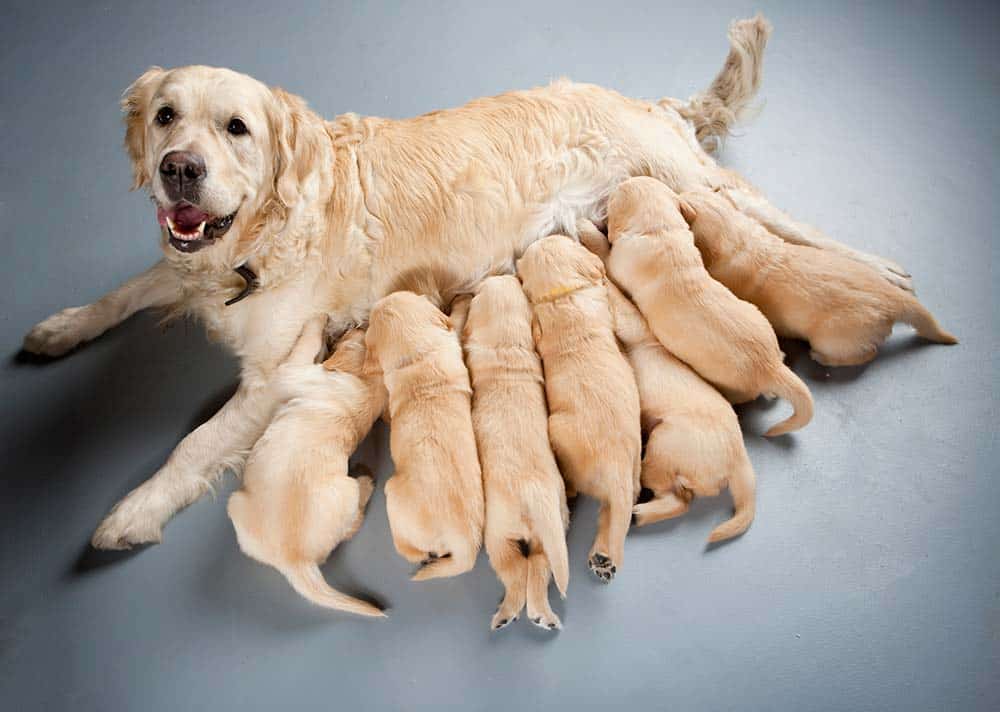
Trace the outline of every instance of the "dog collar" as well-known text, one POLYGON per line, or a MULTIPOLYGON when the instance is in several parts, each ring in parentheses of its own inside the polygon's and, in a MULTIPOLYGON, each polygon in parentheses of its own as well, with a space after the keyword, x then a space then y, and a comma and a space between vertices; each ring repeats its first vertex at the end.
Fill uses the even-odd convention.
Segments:
POLYGON ((559 298, 594 285, 584 283, 581 285, 566 286, 558 287, 533 300, 534 304, 553 301, 559 298))
POLYGON ((259 285, 257 275, 248 267, 247 263, 237 266, 234 271, 244 280, 245 284, 241 291, 234 297, 224 302, 225 306, 230 306, 244 299, 257 289, 259 285))

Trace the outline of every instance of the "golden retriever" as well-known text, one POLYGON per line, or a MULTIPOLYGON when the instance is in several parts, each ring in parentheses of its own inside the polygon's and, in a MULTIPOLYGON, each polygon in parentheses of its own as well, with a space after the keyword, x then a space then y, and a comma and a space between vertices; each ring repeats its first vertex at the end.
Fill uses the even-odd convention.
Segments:
POLYGON ((424 297, 410 292, 396 292, 380 300, 372 309, 366 344, 379 362, 388 394, 391 423, 390 448, 396 470, 385 486, 387 512, 395 548, 403 558, 421 565, 412 578, 417 581, 458 575, 472 569, 483 540, 484 510, 482 479, 471 415, 471 388, 460 345, 450 320, 424 297))
MULTIPOLYGON (((641 485, 653 492, 653 499, 634 506, 634 524, 642 526, 680 515, 687 511, 694 496, 716 496, 728 485, 734 504, 734 516, 714 529, 707 540, 714 543, 737 536, 746 530, 754 519, 756 478, 744 445, 737 417, 731 405, 710 385, 685 364, 668 352, 652 333, 640 312, 614 284, 608 283, 608 295, 617 336, 634 371, 639 393, 642 429, 647 439, 641 467, 641 485)), ((607 238, 592 225, 581 225, 580 239, 589 250, 606 260, 610 250, 607 238)))
MULTIPOLYGON (((308 383, 301 373, 294 373, 298 394, 275 416, 246 463, 242 488, 231 496, 227 507, 242 550, 252 558, 277 568, 300 594, 317 605, 367 616, 384 616, 380 608, 333 590, 324 580, 319 566, 339 543, 352 537, 363 521, 364 509, 373 490, 373 478, 368 475, 348 477, 348 459, 369 431, 385 406, 386 398, 379 371, 365 367, 364 330, 352 330, 343 337, 325 367, 336 370, 345 377, 336 378, 316 366, 309 366, 308 383)), ((298 365, 294 354, 283 369, 298 365)), ((314 335, 318 346, 322 331, 314 335)))
POLYGON ((776 436, 803 427, 812 418, 813 402, 807 386, 785 365, 774 331, 757 307, 734 296, 707 273, 679 206, 679 198, 666 185, 650 178, 638 177, 624 182, 610 197, 608 208, 608 236, 612 246, 607 263, 608 273, 618 286, 627 291, 647 321, 652 332, 665 347, 719 389, 732 402, 744 402, 762 395, 777 395, 791 401, 795 414, 765 432, 766 436, 776 436))
POLYGON ((561 629, 561 621, 548 605, 547 590, 551 569, 559 592, 565 597, 569 576, 565 530, 568 520, 564 484, 546 436, 547 412, 541 362, 535 350, 531 329, 532 309, 515 276, 494 276, 483 281, 476 296, 463 308, 469 313, 462 338, 473 389, 472 413, 482 471, 486 510, 484 540, 490 563, 505 588, 504 597, 490 624, 494 631, 516 620, 526 602, 528 617, 536 626, 549 629, 561 629))
POLYGON ((549 411, 548 428, 550 442, 566 482, 569 497, 581 492, 601 502, 598 530, 588 558, 588 566, 601 581, 611 582, 624 559, 624 542, 630 523, 633 505, 639 492, 641 442, 639 397, 634 375, 616 341, 606 288, 603 262, 567 236, 553 235, 531 244, 517 264, 517 271, 533 310, 533 338, 542 360, 549 411))
POLYGON ((707 271, 739 298, 756 305, 767 318, 779 336, 804 339, 810 343, 814 360, 829 366, 858 365, 872 360, 898 320, 912 325, 923 338, 943 344, 956 344, 958 339, 942 329, 927 309, 910 293, 893 287, 868 266, 833 252, 786 243, 769 233, 762 225, 737 211, 729 201, 717 194, 704 191, 688 191, 680 196, 681 210, 690 226, 707 271))
POLYGON ((688 100, 639 101, 599 87, 560 81, 547 87, 476 100, 461 107, 401 121, 345 114, 325 122, 299 98, 231 70, 199 66, 148 70, 129 87, 123 99, 127 146, 137 188, 147 189, 155 200, 163 260, 90 305, 63 310, 38 324, 24 339, 27 351, 58 357, 144 308, 194 315, 241 360, 241 387, 220 411, 181 442, 164 466, 114 508, 92 538, 98 548, 122 548, 160 540, 169 517, 208 491, 213 481, 228 467, 237 469, 267 426, 275 405, 267 382, 286 357, 305 322, 316 314, 329 314, 332 334, 365 322, 373 303, 413 277, 440 274, 441 305, 449 292, 468 291, 487 273, 510 271, 514 258, 531 242, 558 229, 573 232, 576 218, 602 219, 608 193, 630 175, 652 175, 679 191, 698 188, 721 189, 782 239, 838 251, 876 266, 885 279, 909 289, 909 276, 894 263, 849 249, 776 209, 740 176, 717 165, 703 148, 724 135, 757 90, 770 25, 761 17, 735 23, 730 31, 731 51, 712 86, 688 100))

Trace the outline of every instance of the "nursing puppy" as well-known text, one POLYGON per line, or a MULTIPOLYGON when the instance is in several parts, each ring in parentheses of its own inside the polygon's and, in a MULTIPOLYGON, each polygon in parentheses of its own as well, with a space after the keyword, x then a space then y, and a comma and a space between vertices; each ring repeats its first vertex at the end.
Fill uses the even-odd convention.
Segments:
POLYGON ((531 308, 516 277, 510 275, 487 278, 467 309, 468 317, 463 333, 463 342, 473 389, 472 414, 482 472, 486 509, 484 542, 491 565, 505 588, 504 599, 493 617, 491 627, 498 630, 516 619, 526 602, 529 619, 541 628, 561 629, 561 622, 549 605, 547 595, 550 569, 561 594, 565 596, 569 575, 565 531, 568 521, 564 484, 546 436, 547 413, 541 361, 535 350, 531 330, 531 308))
POLYGON ((601 501, 598 531, 589 556, 589 567, 602 581, 610 582, 623 560, 624 540, 630 523, 632 507, 640 489, 639 481, 641 442, 639 396, 631 368, 617 345, 609 307, 603 262, 567 236, 554 235, 533 243, 517 263, 518 274, 533 308, 532 334, 543 364, 549 411, 548 429, 550 441, 571 496, 578 491, 601 501))
POLYGON ((955 344, 957 339, 942 329, 934 318, 911 293, 894 287, 880 277, 871 267, 833 252, 787 243, 772 234, 757 222, 736 210, 731 203, 718 194, 705 191, 692 191, 681 194, 680 208, 693 233, 708 272, 739 298, 753 303, 763 312, 779 336, 809 340, 814 360, 829 366, 845 366, 866 363, 876 356, 878 348, 891 333, 894 322, 902 321, 915 327, 921 337, 938 343, 955 344))
POLYGON ((378 301, 372 309, 366 343, 379 362, 387 390, 391 424, 390 447, 396 470, 385 486, 387 512, 396 551, 409 561, 422 564, 412 578, 416 581, 458 575, 472 568, 483 538, 484 506, 481 474, 471 416, 471 389, 458 338, 449 319, 425 298, 411 292, 396 292, 378 301))
POLYGON ((340 372, 340 379, 311 363, 322 342, 322 329, 305 333, 287 363, 278 370, 277 383, 294 383, 296 392, 271 423, 246 463, 242 488, 231 496, 227 507, 242 551, 252 558, 278 569, 300 594, 317 605, 367 616, 385 616, 379 608, 331 589, 318 567, 339 543, 351 538, 361 525, 374 482, 371 476, 348 477, 348 459, 382 412, 386 398, 379 371, 365 367, 364 331, 356 329, 344 335, 325 367, 340 372))
POLYGON ((612 247, 607 266, 610 277, 630 296, 645 317, 652 332, 665 347, 719 389, 732 403, 750 401, 762 394, 779 396, 791 401, 795 411, 791 417, 768 430, 764 435, 775 436, 801 428, 811 420, 814 403, 805 384, 785 365, 774 331, 758 308, 738 298, 709 276, 679 207, 679 197, 664 184, 642 176, 625 181, 608 200, 609 237, 612 247))
MULTIPOLYGON (((665 349, 653 335, 641 313, 614 285, 608 283, 608 294, 617 336, 633 369, 639 393, 642 429, 647 438, 641 471, 641 485, 653 492, 653 499, 633 507, 635 525, 642 526, 686 513, 694 496, 716 496, 728 485, 734 504, 734 516, 714 529, 709 535, 708 542, 717 542, 742 534, 752 522, 755 512, 755 475, 744 445, 737 417, 730 404, 710 385, 665 349)), ((598 256, 606 257, 610 250, 606 238, 592 227, 578 230, 582 242, 598 256)))

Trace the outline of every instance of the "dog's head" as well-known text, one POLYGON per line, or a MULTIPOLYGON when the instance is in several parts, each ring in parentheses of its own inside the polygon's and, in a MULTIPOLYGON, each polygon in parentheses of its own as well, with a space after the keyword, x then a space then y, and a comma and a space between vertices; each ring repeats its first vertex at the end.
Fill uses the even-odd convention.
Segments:
POLYGON ((531 243, 517 263, 517 271, 525 293, 532 303, 536 303, 554 299, 579 289, 601 283, 605 276, 605 269, 602 261, 583 246, 564 235, 552 235, 531 243))
POLYGON ((388 372, 420 359, 424 355, 438 349, 445 343, 458 344, 451 320, 424 296, 408 291, 397 291, 379 300, 371 310, 366 342, 368 347, 375 353, 383 369, 388 372))
POLYGON ((615 189, 608 201, 608 238, 613 245, 622 234, 647 234, 659 231, 670 231, 688 228, 681 211, 681 202, 677 194, 662 182, 648 177, 635 177, 624 182, 615 189))
POLYGON ((315 157, 326 134, 322 124, 300 99, 231 70, 200 66, 190 66, 169 70, 150 68, 127 89, 122 102, 126 126, 125 144, 133 165, 134 188, 148 188, 155 202, 167 255, 218 254, 221 244, 228 244, 227 256, 240 252, 234 242, 254 239, 270 215, 284 215, 299 199, 303 184, 315 168, 315 157), (222 240, 230 233, 238 236, 237 240, 222 240))
POLYGON ((518 279, 514 275, 490 276, 479 284, 475 297, 469 310, 466 335, 471 344, 488 347, 513 347, 533 349, 533 345, 530 328, 531 316, 531 307, 518 279))

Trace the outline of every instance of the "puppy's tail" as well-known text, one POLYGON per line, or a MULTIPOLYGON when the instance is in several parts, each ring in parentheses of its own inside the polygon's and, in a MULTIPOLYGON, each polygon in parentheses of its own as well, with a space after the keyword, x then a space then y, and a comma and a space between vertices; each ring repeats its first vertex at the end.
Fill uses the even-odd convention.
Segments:
POLYGON ((411 580, 418 582, 432 579, 457 576, 472 569, 475 563, 477 551, 471 548, 464 550, 454 550, 447 555, 426 562, 412 575, 411 580))
POLYGON ((733 517, 715 528, 709 535, 708 542, 713 543, 729 539, 744 533, 753 521, 755 514, 755 497, 756 483, 755 474, 749 460, 744 451, 743 462, 738 469, 732 476, 729 483, 729 489, 734 505, 734 513, 733 517))
POLYGON ((730 25, 728 36, 731 47, 724 65, 707 90, 695 94, 686 102, 664 100, 693 125, 698 140, 704 149, 710 153, 716 150, 746 109, 759 88, 762 75, 763 54, 773 27, 767 19, 759 14, 752 18, 735 21, 730 25))
POLYGON ((563 508, 557 497, 552 497, 548 491, 537 496, 528 496, 524 502, 533 533, 538 539, 545 553, 556 585, 562 597, 565 598, 569 579, 569 568, 565 529, 562 517, 563 508))
POLYGON ((916 298, 909 294, 905 294, 906 303, 903 311, 900 316, 900 320, 910 325, 916 329, 918 335, 933 342, 952 345, 958 343, 958 339, 953 335, 942 328, 933 316, 916 298))
POLYGON ((313 562, 305 561, 286 566, 279 569, 296 591, 306 599, 320 606, 364 616, 375 617, 387 617, 383 610, 374 605, 339 592, 334 589, 326 582, 318 565, 313 562))
POLYGON ((765 437, 772 437, 784 434, 801 428, 810 422, 813 416, 813 400, 810 392, 804 382, 786 366, 782 364, 776 373, 775 380, 771 387, 771 391, 777 396, 787 400, 792 404, 794 411, 793 415, 787 419, 775 425, 765 433, 765 437))

